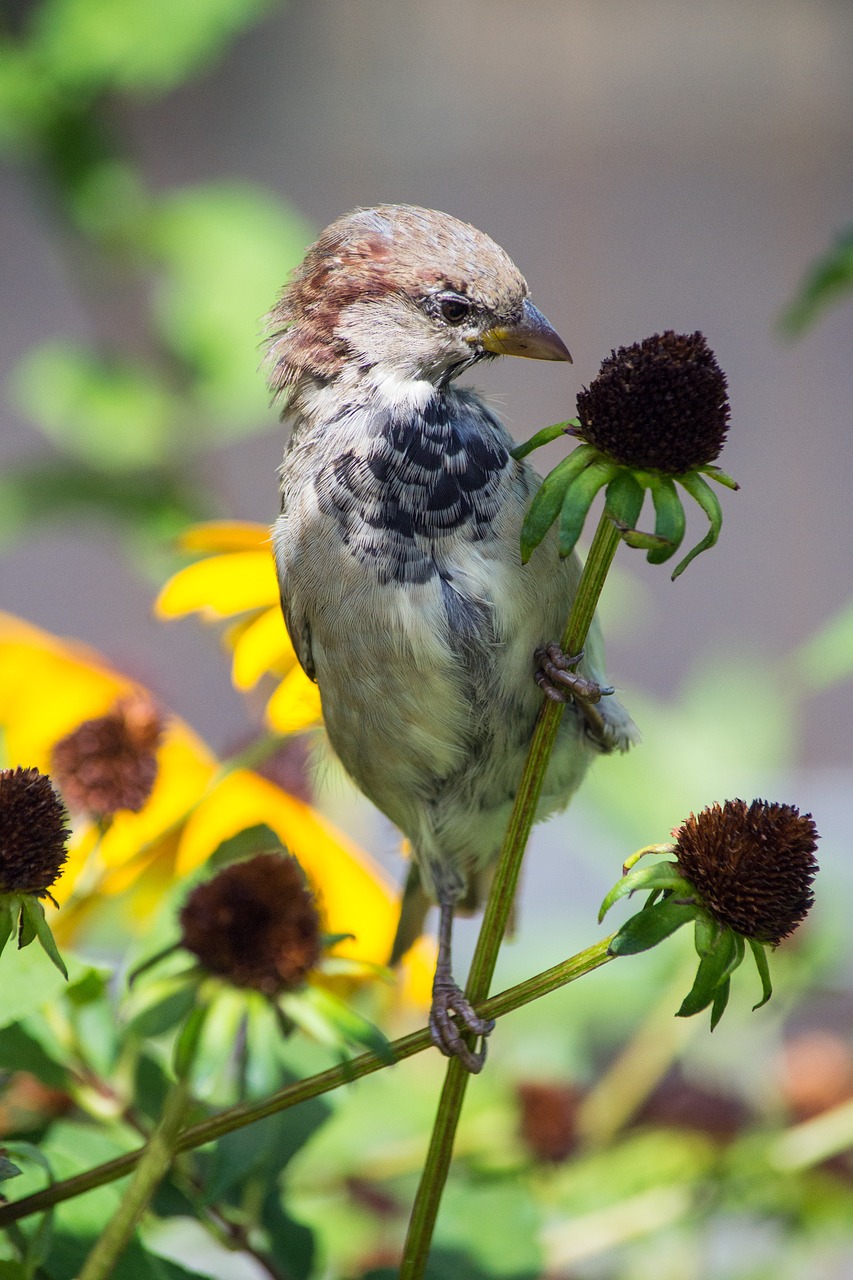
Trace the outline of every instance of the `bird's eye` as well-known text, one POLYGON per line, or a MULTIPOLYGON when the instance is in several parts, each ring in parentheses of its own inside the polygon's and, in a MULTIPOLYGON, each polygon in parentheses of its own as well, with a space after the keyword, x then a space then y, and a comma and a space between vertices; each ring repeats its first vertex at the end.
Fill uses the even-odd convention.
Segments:
POLYGON ((451 325, 458 325, 468 318, 471 312, 471 304, 466 300, 456 295, 446 295, 439 300, 439 309, 443 319, 451 325))

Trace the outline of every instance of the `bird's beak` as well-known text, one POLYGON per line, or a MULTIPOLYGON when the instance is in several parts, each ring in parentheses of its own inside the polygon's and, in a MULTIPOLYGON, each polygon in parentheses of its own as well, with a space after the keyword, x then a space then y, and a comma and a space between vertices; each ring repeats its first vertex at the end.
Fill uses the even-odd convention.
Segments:
POLYGON ((535 359, 572 362, 572 358, 565 344, 542 313, 526 299, 523 304, 523 313, 520 322, 508 325, 498 325, 481 334, 476 341, 489 352, 499 355, 512 355, 535 359))

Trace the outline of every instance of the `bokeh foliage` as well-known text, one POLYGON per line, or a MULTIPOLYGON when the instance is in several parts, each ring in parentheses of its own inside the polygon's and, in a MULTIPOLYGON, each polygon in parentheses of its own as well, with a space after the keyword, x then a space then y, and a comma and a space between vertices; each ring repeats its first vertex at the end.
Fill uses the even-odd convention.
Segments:
POLYGON ((27 175, 55 230, 55 242, 80 313, 74 334, 54 333, 25 355, 16 372, 12 391, 19 408, 54 446, 4 476, 0 488, 0 541, 20 537, 36 521, 100 517, 120 527, 139 551, 217 507, 201 478, 198 468, 216 447, 273 425, 257 369, 260 359, 260 321, 276 283, 284 281, 311 235, 305 221, 270 193, 244 182, 219 182, 165 191, 152 191, 134 157, 125 121, 127 99, 140 103, 164 94, 211 65, 237 36, 270 6, 262 0, 170 0, 169 4, 122 0, 46 0, 28 7, 0 35, 0 144, 27 175))

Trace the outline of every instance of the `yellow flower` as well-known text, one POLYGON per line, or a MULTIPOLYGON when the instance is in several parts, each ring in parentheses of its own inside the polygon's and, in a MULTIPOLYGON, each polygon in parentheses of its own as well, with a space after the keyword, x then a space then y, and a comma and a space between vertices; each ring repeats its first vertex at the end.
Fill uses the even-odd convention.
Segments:
POLYGON ((318 724, 321 717, 318 689, 301 671, 283 622, 268 528, 249 522, 212 522, 191 527, 181 536, 180 545, 184 550, 205 553, 205 557, 183 568, 165 584, 154 607, 161 618, 177 618, 198 611, 206 621, 237 619, 225 632, 225 641, 233 653, 232 677, 235 687, 243 691, 252 690, 267 673, 281 681, 266 705, 266 722, 278 733, 294 733, 318 724))
MULTIPOLYGON (((157 775, 149 799, 138 812, 120 810, 105 825, 86 815, 75 815, 67 865, 52 892, 62 907, 55 932, 66 938, 105 898, 132 891, 130 924, 147 920, 170 882, 195 870, 228 838, 258 824, 271 828, 299 860, 316 894, 328 933, 357 935, 339 946, 338 954, 371 964, 386 963, 399 914, 399 896, 370 857, 311 808, 252 771, 222 763, 181 718, 167 714, 156 751, 157 775)), ((85 721, 108 713, 121 698, 151 696, 145 689, 110 667, 98 654, 79 643, 57 638, 13 616, 0 613, 0 729, 6 758, 0 765, 34 767, 49 773, 54 746, 85 721)), ((404 978, 408 998, 427 1003, 432 970, 428 945, 413 953, 404 978)))

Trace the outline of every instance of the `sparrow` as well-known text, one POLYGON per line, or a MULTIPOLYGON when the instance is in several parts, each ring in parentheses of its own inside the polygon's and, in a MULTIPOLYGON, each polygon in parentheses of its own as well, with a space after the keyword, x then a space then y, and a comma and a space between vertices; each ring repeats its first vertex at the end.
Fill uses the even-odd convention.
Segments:
MULTIPOLYGON (((301 666, 319 688, 326 731, 335 753, 357 786, 409 839, 420 896, 438 903, 440 922, 430 1026, 434 1044, 475 1072, 482 1069, 491 1022, 478 1017, 451 974, 451 930, 456 906, 475 907, 487 891, 543 695, 567 701, 537 817, 565 807, 595 754, 626 749, 637 736, 632 720, 603 682, 602 641, 596 621, 582 655, 563 655, 556 644, 580 577, 577 557, 559 558, 553 539, 546 539, 524 566, 520 553, 520 524, 541 480, 529 465, 512 457, 513 441, 491 408, 472 390, 455 385, 460 373, 502 355, 571 362, 564 342, 530 300, 526 281, 506 253, 489 236, 441 211, 394 204, 357 209, 333 222, 309 249, 269 316, 269 384, 291 429, 280 473, 281 506, 272 537, 285 623, 301 666)), ((403 914, 395 954, 414 939, 403 914)))

